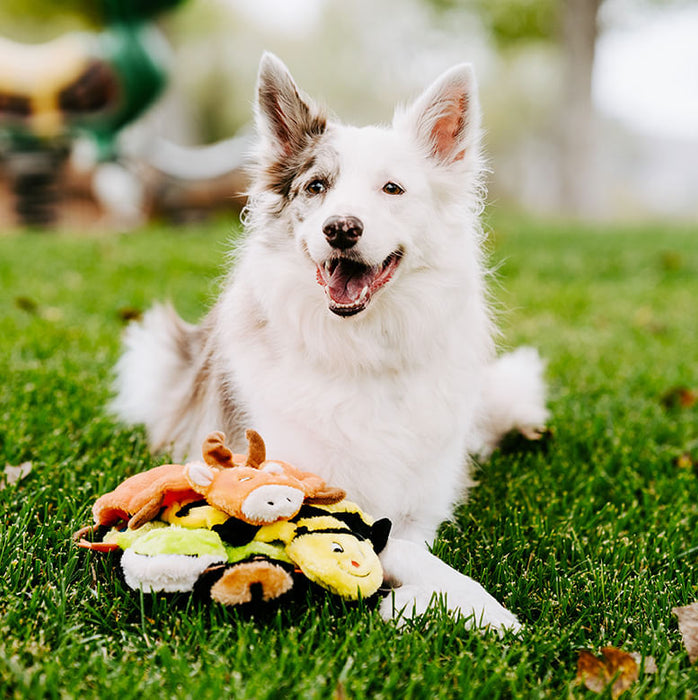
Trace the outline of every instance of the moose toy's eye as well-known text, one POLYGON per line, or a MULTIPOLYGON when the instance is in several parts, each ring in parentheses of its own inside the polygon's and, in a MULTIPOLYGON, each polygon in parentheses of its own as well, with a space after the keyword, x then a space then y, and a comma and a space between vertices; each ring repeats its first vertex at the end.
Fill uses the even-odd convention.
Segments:
POLYGON ((339 553, 340 553, 344 552, 344 548, 338 543, 337 542, 333 542, 331 548, 332 552, 339 553))
POLYGON ((305 190, 308 194, 313 195, 318 195, 324 193, 327 189, 325 181, 321 179, 314 179, 307 184, 305 190))
POLYGON ((392 182, 388 182, 383 186, 382 191, 387 194, 392 195, 400 195, 404 193, 404 189, 397 184, 391 181, 392 182))

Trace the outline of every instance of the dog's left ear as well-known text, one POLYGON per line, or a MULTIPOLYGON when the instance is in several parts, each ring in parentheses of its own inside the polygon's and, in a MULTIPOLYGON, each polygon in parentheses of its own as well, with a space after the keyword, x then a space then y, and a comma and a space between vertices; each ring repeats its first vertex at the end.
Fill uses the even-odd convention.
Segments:
POLYGON ((417 138, 419 144, 425 148, 429 156, 435 158, 442 164, 449 165, 463 160, 470 149, 477 149, 479 142, 480 112, 476 81, 473 68, 470 64, 459 64, 442 74, 407 110, 396 113, 394 125, 401 125, 405 123, 417 138))

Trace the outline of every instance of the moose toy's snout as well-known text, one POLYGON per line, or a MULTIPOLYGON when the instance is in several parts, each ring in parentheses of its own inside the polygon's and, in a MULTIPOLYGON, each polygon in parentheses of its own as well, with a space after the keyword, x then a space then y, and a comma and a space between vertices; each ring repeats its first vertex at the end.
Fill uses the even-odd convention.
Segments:
POLYGON ((331 216, 323 223, 323 232, 329 244, 334 248, 341 250, 345 250, 354 246, 362 235, 364 228, 362 221, 356 217, 352 216, 331 216))
POLYGON ((274 484, 269 484, 254 489, 247 497, 242 504, 242 513, 250 522, 263 523, 271 523, 277 520, 291 517, 297 513, 301 506, 305 495, 301 490, 289 486, 274 484))

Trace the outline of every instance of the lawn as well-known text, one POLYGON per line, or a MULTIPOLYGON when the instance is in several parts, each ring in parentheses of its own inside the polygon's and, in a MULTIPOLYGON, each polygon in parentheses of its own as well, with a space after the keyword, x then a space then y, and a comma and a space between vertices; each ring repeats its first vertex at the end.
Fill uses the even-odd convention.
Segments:
POLYGON ((698 601, 698 407, 684 389, 698 389, 698 229, 663 226, 612 228, 542 223, 502 216, 490 222, 495 291, 504 347, 534 343, 548 359, 552 433, 533 446, 512 439, 479 469, 479 484, 453 523, 445 525, 434 550, 447 561, 479 580, 521 618, 526 627, 519 637, 473 633, 438 610, 400 630, 382 622, 370 605, 348 606, 322 594, 311 597, 309 609, 281 610, 257 618, 181 599, 142 599, 125 588, 104 557, 84 552, 71 545, 71 532, 88 522, 92 501, 124 477, 162 462, 148 454, 143 434, 117 425, 104 411, 124 320, 156 299, 171 299, 187 320, 195 321, 212 301, 225 260, 231 226, 223 222, 175 232, 156 228, 122 237, 28 234, 0 235, 0 467, 32 461, 31 474, 0 492, 0 696, 4 698, 368 698, 596 698, 575 681, 578 651, 613 646, 656 660, 657 672, 643 673, 625 697, 689 698, 698 695, 698 670, 690 666, 671 608, 698 601))

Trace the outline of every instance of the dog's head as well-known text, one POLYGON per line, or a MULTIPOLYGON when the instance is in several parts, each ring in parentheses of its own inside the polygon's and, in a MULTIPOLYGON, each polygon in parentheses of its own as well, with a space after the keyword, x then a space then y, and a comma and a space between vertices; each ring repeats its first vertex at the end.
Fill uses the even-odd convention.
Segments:
POLYGON ((256 111, 260 141, 254 191, 264 199, 267 211, 284 226, 275 227, 305 258, 309 275, 314 275, 331 311, 346 318, 364 311, 378 291, 389 287, 401 276, 434 263, 430 257, 434 250, 448 248, 437 241, 448 234, 448 221, 455 218, 452 206, 463 206, 464 198, 474 204, 479 168, 479 109, 473 69, 468 64, 459 64, 439 77, 411 106, 397 111, 391 127, 352 128, 330 120, 316 104, 300 92, 284 64, 271 54, 265 54, 260 65, 256 111))

